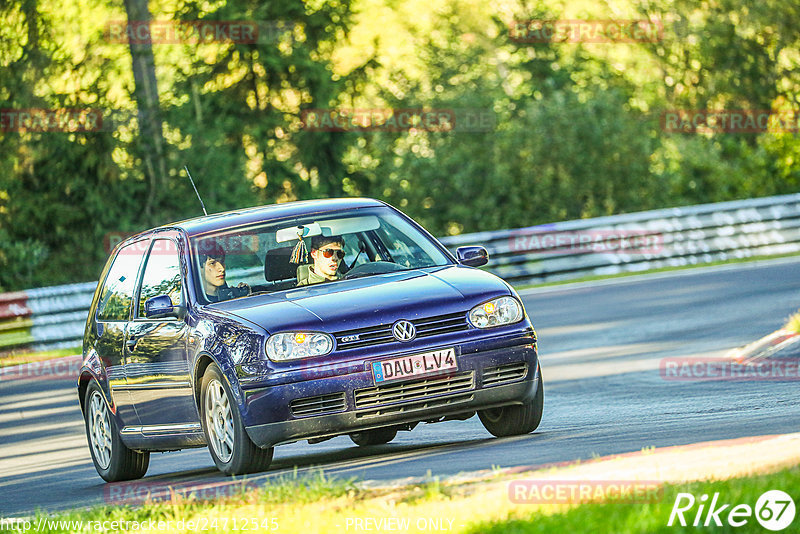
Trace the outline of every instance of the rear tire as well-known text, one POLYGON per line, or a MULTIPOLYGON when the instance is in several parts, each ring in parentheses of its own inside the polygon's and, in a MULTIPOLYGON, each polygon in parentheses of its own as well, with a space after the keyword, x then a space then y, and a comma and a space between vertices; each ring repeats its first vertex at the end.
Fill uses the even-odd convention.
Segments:
POLYGON ((86 390, 84 405, 84 414, 86 433, 90 451, 94 465, 99 475, 107 482, 115 482, 142 478, 148 470, 150 456, 149 452, 139 452, 132 450, 125 446, 120 437, 116 422, 96 381, 91 380, 86 390))
POLYGON ((220 472, 230 475, 237 475, 265 471, 270 465, 273 455, 274 448, 262 449, 255 445, 250 439, 244 427, 238 407, 231 401, 232 397, 227 382, 216 364, 211 363, 204 373, 201 386, 201 420, 211 456, 220 472))
POLYGON ((352 433, 349 435, 351 440, 358 446, 369 446, 385 444, 391 441, 396 437, 397 429, 390 427, 385 428, 381 428, 352 433))
POLYGON ((483 425, 493 436, 500 437, 527 434, 534 431, 539 425, 542 417, 543 409, 543 385, 540 367, 537 364, 538 377, 536 394, 532 400, 521 405, 515 405, 481 410, 477 413, 483 425))

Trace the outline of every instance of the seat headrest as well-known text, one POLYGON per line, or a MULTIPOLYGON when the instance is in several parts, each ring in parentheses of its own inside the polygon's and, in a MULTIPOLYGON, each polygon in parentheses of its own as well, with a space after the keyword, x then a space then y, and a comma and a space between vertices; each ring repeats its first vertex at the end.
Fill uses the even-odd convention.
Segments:
POLYGON ((294 246, 287 246, 289 247, 276 248, 267 251, 264 264, 264 274, 266 282, 271 282, 295 278, 297 264, 289 262, 294 246))
POLYGON ((297 280, 300 281, 308 278, 309 274, 309 268, 311 264, 299 264, 296 270, 297 280))

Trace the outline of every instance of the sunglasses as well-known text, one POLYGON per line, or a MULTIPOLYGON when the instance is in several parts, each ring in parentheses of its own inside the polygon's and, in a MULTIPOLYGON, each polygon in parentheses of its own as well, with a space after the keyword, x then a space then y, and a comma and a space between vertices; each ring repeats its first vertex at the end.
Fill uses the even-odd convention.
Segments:
POLYGON ((320 251, 325 258, 331 258, 335 254, 339 260, 343 259, 345 255, 345 251, 338 249, 321 249, 320 251))

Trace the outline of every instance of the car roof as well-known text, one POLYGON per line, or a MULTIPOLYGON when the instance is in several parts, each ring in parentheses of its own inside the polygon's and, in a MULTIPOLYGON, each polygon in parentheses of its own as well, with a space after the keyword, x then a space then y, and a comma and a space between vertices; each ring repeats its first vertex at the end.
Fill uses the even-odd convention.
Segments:
POLYGON ((219 230, 287 217, 303 216, 308 215, 348 209, 385 206, 386 204, 378 200, 367 198, 333 198, 319 200, 297 201, 235 210, 198 217, 162 226, 161 229, 174 228, 182 229, 190 236, 202 234, 219 230))

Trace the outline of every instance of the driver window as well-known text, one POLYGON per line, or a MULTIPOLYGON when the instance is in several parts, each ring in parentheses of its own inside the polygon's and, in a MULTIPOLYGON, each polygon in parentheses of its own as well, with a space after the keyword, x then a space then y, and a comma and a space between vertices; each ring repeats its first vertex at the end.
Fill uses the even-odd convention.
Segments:
POLYGON ((153 241, 143 274, 138 307, 138 317, 144 317, 144 309, 145 301, 149 298, 165 294, 170 296, 173 305, 181 305, 181 292, 182 284, 180 272, 178 251, 174 242, 166 239, 158 239, 153 241))

